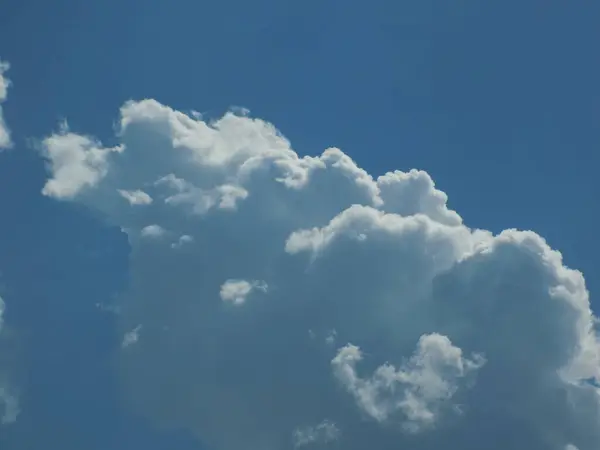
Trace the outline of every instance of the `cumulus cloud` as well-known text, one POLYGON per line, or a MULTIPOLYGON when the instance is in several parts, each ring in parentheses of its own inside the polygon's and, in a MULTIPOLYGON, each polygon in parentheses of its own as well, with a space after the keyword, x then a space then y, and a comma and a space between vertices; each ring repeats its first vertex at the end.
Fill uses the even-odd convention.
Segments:
POLYGON ((599 347, 596 324, 582 274, 565 266, 559 253, 532 231, 506 230, 497 235, 468 227, 447 205, 447 197, 424 171, 392 172, 374 178, 339 149, 331 148, 316 156, 299 156, 275 126, 246 114, 229 113, 211 122, 176 111, 153 100, 125 103, 120 112, 117 147, 107 148, 91 137, 61 131, 42 141, 42 154, 48 161, 49 178, 43 193, 57 199, 75 201, 101 213, 107 220, 127 231, 131 244, 129 284, 119 303, 122 334, 143 325, 143 339, 120 355, 120 371, 130 407, 162 425, 189 428, 209 448, 217 450, 290 448, 308 444, 326 447, 430 450, 449 448, 474 449, 594 450, 600 447, 599 347), (122 191, 144 191, 153 201, 142 207, 123 201, 122 191), (137 239, 151 224, 169 232, 165 239, 137 239), (258 286, 247 280, 262 280, 261 301, 242 301, 258 286), (239 308, 224 308, 223 299, 244 304, 239 308), (180 250, 177 244, 183 236, 190 236, 180 250))
POLYGON ((257 290, 267 291, 267 286, 264 282, 256 281, 252 281, 229 279, 223 283, 220 289, 220 298, 225 302, 230 302, 237 305, 243 304, 252 291, 257 290))
POLYGON ((151 238, 157 238, 163 236, 166 232, 166 230, 159 225, 155 224, 151 224, 153 225, 148 225, 144 227, 140 230, 140 233, 142 237, 151 238))
POLYGON ((6 149, 12 146, 12 142, 10 132, 6 124, 4 119, 3 112, 1 104, 5 102, 7 98, 8 92, 10 85, 10 81, 6 78, 5 74, 11 66, 7 63, 0 60, 0 149, 6 149))
POLYGON ((347 345, 341 349, 332 361, 336 377, 355 398, 359 407, 370 416, 378 421, 384 421, 399 412, 404 416, 402 420, 405 430, 415 432, 434 423, 439 411, 454 394, 460 385, 460 381, 471 372, 480 368, 485 360, 477 354, 471 359, 463 358, 461 349, 454 346, 447 337, 435 333, 420 337, 415 353, 402 368, 398 369, 389 364, 380 365, 369 378, 361 378, 357 372, 356 365, 362 360, 363 356, 359 348, 353 345, 347 345))
POLYGON ((108 148, 103 148, 101 144, 89 137, 69 132, 68 124, 65 123, 61 125, 59 133, 45 139, 42 144, 43 154, 48 162, 50 171, 54 176, 45 184, 42 194, 49 196, 67 199, 72 198, 86 189, 95 185, 106 176, 108 168, 108 158, 110 153, 122 151, 122 147, 108 148))

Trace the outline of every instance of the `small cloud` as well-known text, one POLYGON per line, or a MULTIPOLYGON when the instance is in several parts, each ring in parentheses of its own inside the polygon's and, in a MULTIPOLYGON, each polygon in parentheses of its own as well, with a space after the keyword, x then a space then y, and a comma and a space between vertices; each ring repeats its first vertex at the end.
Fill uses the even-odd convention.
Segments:
POLYGON ((220 296, 223 301, 232 303, 236 305, 240 305, 244 303, 249 295, 255 290, 267 291, 267 284, 261 281, 254 281, 250 282, 245 280, 229 279, 221 286, 220 292, 220 296))
POLYGON ((325 339, 326 344, 332 346, 334 345, 337 337, 337 333, 335 329, 329 331, 325 339))
POLYGON ((317 333, 314 329, 309 329, 308 332, 309 337, 311 340, 315 340, 319 339, 318 342, 324 342, 327 346, 332 346, 336 343, 337 333, 335 329, 328 330, 324 333, 324 337, 325 338, 321 338, 323 334, 317 333))
POLYGON ((100 303, 100 302, 95 304, 95 306, 101 311, 117 315, 121 313, 121 308, 119 305, 100 303))
POLYGON ((122 348, 126 348, 138 342, 141 329, 142 329, 142 325, 138 325, 132 330, 126 333, 123 338, 121 345, 122 348))
MULTIPOLYGON (((15 422, 20 412, 18 396, 14 390, 10 389, 8 381, 3 378, 5 377, 0 377, 0 425, 6 425, 15 422)), ((3 330, 3 316, 5 309, 5 304, 2 298, 0 296, 0 334, 3 330)))
POLYGON ((336 441, 340 438, 341 432, 337 425, 329 420, 325 420, 315 426, 311 426, 298 428, 292 434, 294 448, 304 447, 313 444, 325 444, 336 441))
POLYGON ((0 425, 8 425, 14 423, 20 413, 19 401, 17 395, 6 387, 0 387, 0 425))
POLYGON ((156 224, 152 224, 147 226, 142 229, 140 233, 142 237, 151 238, 157 238, 163 236, 166 232, 162 227, 156 224))
POLYGON ((147 205, 151 204, 153 200, 151 196, 145 192, 141 190, 118 190, 119 194, 124 198, 132 205, 147 205))
POLYGON ((95 186, 107 175, 111 155, 121 153, 125 147, 119 146, 108 148, 103 147, 101 143, 90 137, 69 132, 68 124, 64 122, 58 132, 42 140, 40 147, 41 153, 48 165, 48 171, 53 175, 47 181, 42 190, 43 194, 50 197, 67 200, 75 197, 85 190, 95 186))
POLYGON ((173 248, 180 248, 185 245, 190 244, 194 241, 193 237, 189 235, 183 235, 179 237, 177 241, 171 244, 172 249, 173 248))

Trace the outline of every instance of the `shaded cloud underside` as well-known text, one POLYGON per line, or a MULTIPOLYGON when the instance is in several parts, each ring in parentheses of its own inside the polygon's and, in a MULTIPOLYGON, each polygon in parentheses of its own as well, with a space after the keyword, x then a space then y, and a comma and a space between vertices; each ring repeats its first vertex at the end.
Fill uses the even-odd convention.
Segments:
POLYGON ((467 228, 425 171, 391 172, 375 179, 340 150, 332 147, 316 157, 300 157, 273 126, 256 118, 229 113, 211 124, 174 110, 152 100, 125 103, 120 112, 119 146, 108 148, 92 137, 71 132, 66 126, 43 141, 42 154, 48 160, 49 179, 42 193, 58 199, 79 202, 101 213, 128 233, 131 244, 129 290, 122 296, 119 319, 125 339, 120 368, 130 407, 163 425, 188 427, 212 449, 278 449, 302 446, 361 448, 468 449, 597 449, 600 445, 600 404, 598 390, 587 381, 598 378, 598 340, 583 275, 564 266, 560 255, 535 233, 507 230, 498 235, 467 228), (314 337, 328 335, 338 348, 314 337))

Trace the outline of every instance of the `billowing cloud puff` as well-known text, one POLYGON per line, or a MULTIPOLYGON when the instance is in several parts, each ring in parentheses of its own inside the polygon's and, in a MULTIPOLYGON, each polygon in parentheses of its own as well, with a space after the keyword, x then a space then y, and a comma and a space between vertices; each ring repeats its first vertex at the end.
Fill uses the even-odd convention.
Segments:
POLYGON ((156 224, 152 224, 152 225, 145 226, 145 227, 141 229, 140 233, 142 237, 151 238, 157 238, 163 236, 166 232, 161 226, 156 224))
POLYGON ((436 334, 422 335, 419 340, 416 353, 412 356, 404 368, 397 370, 387 363, 377 368, 372 376, 367 379, 361 379, 356 370, 356 365, 363 357, 358 346, 348 345, 341 349, 332 361, 334 373, 339 380, 356 399, 358 405, 370 416, 378 421, 386 421, 394 414, 401 413, 405 420, 404 424, 407 431, 417 431, 424 426, 432 425, 438 415, 437 409, 438 405, 444 405, 454 394, 458 387, 459 380, 483 365, 483 358, 477 356, 471 360, 463 358, 461 349, 453 346, 447 337, 436 334))
POLYGON ((599 343, 583 275, 563 265, 561 256, 531 231, 506 230, 497 235, 467 227, 425 171, 391 172, 375 179, 339 149, 331 148, 316 156, 300 156, 273 126, 261 120, 231 113, 209 123, 149 100, 126 103, 120 111, 119 146, 107 149, 94 139, 61 131, 43 141, 43 156, 48 159, 49 179, 43 193, 56 198, 77 201, 95 210, 127 232, 131 241, 130 282, 119 306, 122 334, 144 327, 136 342, 121 353, 121 376, 130 407, 162 425, 188 428, 214 450, 279 449, 308 446, 354 449, 465 449, 594 450, 600 447, 599 343), (128 202, 122 192, 144 192, 153 202, 128 202), (254 299, 245 299, 257 285, 252 280, 260 280, 266 288, 254 299))
POLYGON ((260 290, 266 292, 268 287, 265 283, 258 281, 252 281, 229 279, 221 286, 220 293, 221 299, 225 302, 230 302, 237 305, 243 304, 251 293, 256 290, 260 290))
POLYGON ((10 68, 9 64, 0 60, 0 149, 5 149, 11 147, 12 143, 11 139, 10 132, 6 124, 4 119, 3 112, 1 104, 6 101, 10 82, 5 76, 5 72, 10 68))
MULTIPOLYGON (((49 180, 44 187, 43 194, 58 198, 72 198, 84 190, 95 185, 106 176, 108 168, 108 158, 111 152, 120 152, 121 147, 109 148, 104 148, 92 138, 69 132, 68 126, 65 122, 61 127, 60 133, 44 140, 42 148, 46 158, 50 165, 50 169, 53 174, 53 179, 49 180)), ((127 193, 130 199, 136 195, 119 189, 119 194, 127 193)))

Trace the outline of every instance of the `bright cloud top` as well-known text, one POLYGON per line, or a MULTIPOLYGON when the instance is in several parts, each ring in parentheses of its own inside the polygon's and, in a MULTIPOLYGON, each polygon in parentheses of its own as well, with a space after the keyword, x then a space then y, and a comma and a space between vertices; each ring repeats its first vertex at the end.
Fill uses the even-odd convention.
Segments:
POLYGON ((7 98, 8 94, 8 90, 10 86, 10 81, 6 78, 5 74, 8 70, 10 66, 9 64, 0 60, 0 149, 5 149, 11 147, 12 143, 11 139, 10 132, 6 124, 4 119, 3 112, 1 104, 5 102, 7 98))
POLYGON ((129 234, 131 245, 129 289, 122 295, 119 318, 123 335, 143 325, 143 331, 121 356, 121 372, 131 407, 163 425, 190 428, 210 449, 282 449, 302 446, 393 449, 401 447, 417 449, 597 449, 600 445, 600 394, 593 381, 599 378, 599 344, 583 275, 564 266, 560 255, 534 232, 506 230, 498 235, 467 228, 425 171, 391 172, 375 179, 339 149, 331 148, 316 156, 299 156, 272 124, 232 112, 213 122, 204 122, 150 100, 126 103, 120 110, 119 146, 107 149, 98 140, 63 129, 43 141, 43 156, 48 160, 49 178, 43 194, 59 199, 76 201, 98 211, 129 234))

